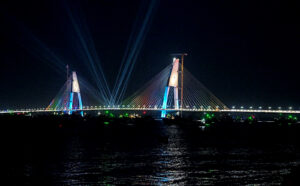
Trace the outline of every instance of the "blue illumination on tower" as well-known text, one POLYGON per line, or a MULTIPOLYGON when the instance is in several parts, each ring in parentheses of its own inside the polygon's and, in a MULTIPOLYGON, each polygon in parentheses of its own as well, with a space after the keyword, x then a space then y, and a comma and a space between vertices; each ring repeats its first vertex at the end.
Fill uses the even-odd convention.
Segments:
MULTIPOLYGON (((168 96, 169 90, 169 86, 166 86, 164 96, 163 102, 162 109, 166 109, 167 105, 168 96)), ((161 115, 162 118, 165 118, 166 116, 166 110, 162 110, 161 115)))
POLYGON ((73 92, 71 92, 70 95, 69 108, 69 114, 72 114, 73 100, 73 92))
POLYGON ((80 110, 80 115, 83 116, 83 110, 82 112, 83 107, 82 104, 81 95, 79 91, 77 94, 78 95, 79 107, 79 108, 81 111, 80 110))

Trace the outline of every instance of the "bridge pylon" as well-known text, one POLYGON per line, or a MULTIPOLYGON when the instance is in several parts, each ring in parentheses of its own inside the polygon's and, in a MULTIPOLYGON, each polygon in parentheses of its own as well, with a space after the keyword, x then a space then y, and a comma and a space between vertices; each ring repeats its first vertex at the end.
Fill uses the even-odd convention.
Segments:
POLYGON ((82 109, 83 109, 81 96, 79 84, 76 72, 72 71, 71 75, 67 75, 67 80, 63 87, 61 89, 56 97, 52 100, 50 104, 46 109, 47 110, 62 111, 67 113, 71 115, 74 110, 80 110, 80 113, 83 117, 83 113, 82 109))
POLYGON ((80 89, 78 81, 76 72, 74 71, 73 71, 70 78, 71 82, 70 94, 69 98, 68 107, 69 114, 72 114, 74 107, 80 109, 80 114, 83 116, 81 95, 80 93, 80 89), (75 101, 76 99, 78 103, 78 107, 75 106, 75 101), (77 94, 77 99, 75 97, 77 94))
POLYGON ((173 95, 174 99, 174 105, 175 109, 179 109, 178 89, 178 83, 179 77, 178 79, 179 73, 179 59, 177 58, 173 58, 173 64, 171 72, 169 78, 167 86, 166 85, 163 99, 162 109, 163 109, 161 113, 161 117, 164 118, 166 117, 166 111, 168 100, 170 89, 172 86, 174 93, 173 95))

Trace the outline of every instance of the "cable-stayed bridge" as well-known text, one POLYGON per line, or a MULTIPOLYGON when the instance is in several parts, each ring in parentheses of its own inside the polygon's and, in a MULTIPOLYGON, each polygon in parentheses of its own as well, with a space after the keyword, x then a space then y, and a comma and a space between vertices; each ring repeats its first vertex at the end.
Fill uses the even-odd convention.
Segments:
POLYGON ((166 117, 167 112, 172 112, 178 114, 185 112, 222 112, 226 113, 230 112, 241 113, 281 113, 300 114, 300 110, 294 110, 290 107, 287 109, 273 109, 270 107, 263 109, 263 107, 246 109, 242 107, 238 109, 234 107, 230 109, 222 102, 199 81, 186 69, 183 70, 183 59, 174 58, 172 63, 166 67, 141 88, 132 95, 124 100, 119 102, 113 101, 114 105, 108 104, 90 106, 83 106, 78 78, 76 72, 73 71, 70 75, 67 76, 67 80, 57 95, 46 108, 28 109, 6 110, 0 111, 0 114, 9 113, 40 113, 63 112, 68 114, 72 114, 72 112, 78 112, 83 116, 83 111, 102 111, 106 110, 125 111, 160 111, 162 118, 166 117))

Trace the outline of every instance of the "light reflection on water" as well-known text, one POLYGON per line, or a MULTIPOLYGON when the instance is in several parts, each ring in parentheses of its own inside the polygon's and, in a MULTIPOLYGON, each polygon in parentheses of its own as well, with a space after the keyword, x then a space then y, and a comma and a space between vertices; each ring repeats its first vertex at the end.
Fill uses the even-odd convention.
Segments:
MULTIPOLYGON (((93 138, 88 140, 81 137, 74 137, 64 144, 64 150, 60 158, 54 159, 50 165, 51 179, 54 185, 108 185, 112 184, 141 185, 181 185, 185 184, 196 185, 228 184, 232 183, 239 184, 278 184, 282 182, 282 176, 287 175, 292 167, 300 165, 300 161, 296 158, 292 160, 277 159, 269 160, 268 157, 277 152, 266 152, 257 148, 243 147, 236 148, 216 147, 204 147, 196 144, 190 145, 181 129, 176 126, 165 126, 162 130, 168 137, 168 142, 158 142, 154 143, 149 140, 136 141, 128 146, 127 142, 106 140, 108 141, 100 141, 104 139, 93 138)), ((30 177, 31 171, 34 168, 29 165, 25 174, 30 177)))
POLYGON ((156 154, 158 160, 154 162, 155 167, 156 171, 156 184, 168 184, 173 183, 180 182, 184 183, 187 179, 187 174, 184 170, 184 168, 189 167, 189 158, 187 154, 187 147, 185 143, 183 143, 183 139, 181 138, 181 134, 177 126, 172 126, 167 128, 167 133, 170 134, 168 139, 168 143, 162 145, 156 149, 160 152, 156 154))

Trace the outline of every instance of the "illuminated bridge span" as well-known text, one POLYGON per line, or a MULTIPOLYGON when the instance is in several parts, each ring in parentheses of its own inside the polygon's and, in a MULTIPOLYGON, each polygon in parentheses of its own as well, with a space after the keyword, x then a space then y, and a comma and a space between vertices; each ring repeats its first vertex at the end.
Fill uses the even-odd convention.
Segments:
MULTIPOLYGON (((135 107, 123 107, 125 108, 119 107, 106 107, 98 106, 100 107, 94 106, 88 106, 90 107, 85 107, 82 109, 75 109, 71 110, 74 112, 91 111, 104 111, 108 110, 115 111, 163 111, 161 110, 176 112, 182 112, 180 111, 187 112, 209 112, 230 113, 279 113, 296 114, 300 114, 300 110, 274 110, 266 109, 268 110, 262 109, 228 109, 222 110, 208 109, 195 109, 191 108, 177 109, 172 109, 152 108, 146 108, 139 107, 141 108, 135 107)), ((43 113, 64 112, 68 112, 68 110, 58 110, 46 109, 42 108, 40 109, 28 109, 12 110, 8 110, 0 111, 1 114, 8 113, 43 113)))
POLYGON ((250 107, 250 109, 245 109, 242 107, 239 109, 234 108, 230 109, 214 95, 186 69, 183 72, 183 57, 187 54, 183 54, 180 62, 179 58, 174 58, 172 63, 165 68, 131 96, 120 102, 114 100, 109 104, 103 104, 100 106, 83 106, 81 96, 79 84, 76 72, 72 71, 71 76, 67 75, 67 81, 61 89, 58 94, 51 102, 47 108, 33 109, 3 110, 0 113, 40 113, 63 112, 68 114, 72 114, 72 112, 78 112, 83 116, 83 111, 101 111, 105 110, 126 111, 160 111, 162 118, 166 117, 166 112, 172 112, 178 114, 184 112, 205 112, 238 113, 279 113, 300 114, 300 110, 294 110, 290 107, 289 109, 285 110, 280 107, 277 109, 271 109, 271 106, 264 110, 261 106, 257 109, 250 107))

